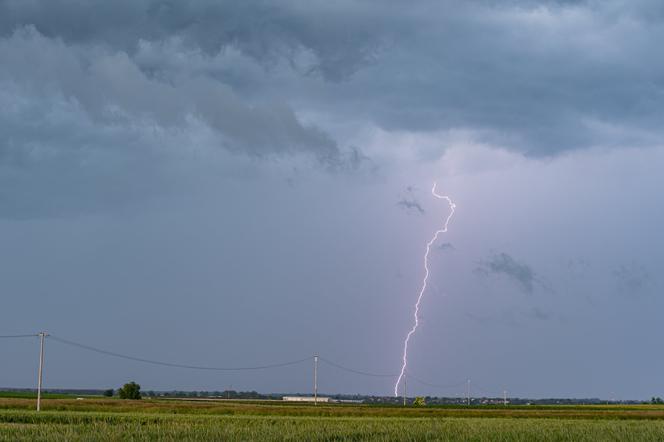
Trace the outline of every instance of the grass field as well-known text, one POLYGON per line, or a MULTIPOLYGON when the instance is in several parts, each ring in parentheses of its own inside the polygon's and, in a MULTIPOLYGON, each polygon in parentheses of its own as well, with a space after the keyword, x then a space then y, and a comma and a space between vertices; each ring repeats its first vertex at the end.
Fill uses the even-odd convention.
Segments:
POLYGON ((84 440, 88 441, 117 440, 313 440, 318 441, 379 440, 504 441, 664 441, 664 406, 616 406, 480 407, 472 408, 438 407, 409 408, 353 405, 318 405, 251 402, 234 402, 154 400, 132 401, 93 399, 78 400, 64 399, 48 399, 43 402, 44 411, 38 413, 32 410, 35 401, 22 398, 0 398, 0 440, 84 440))

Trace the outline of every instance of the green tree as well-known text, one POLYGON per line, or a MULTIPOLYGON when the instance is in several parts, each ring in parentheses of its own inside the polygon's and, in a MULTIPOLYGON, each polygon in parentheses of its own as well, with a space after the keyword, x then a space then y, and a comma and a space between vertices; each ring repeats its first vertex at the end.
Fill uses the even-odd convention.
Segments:
POLYGON ((118 390, 118 394, 121 399, 129 399, 136 400, 141 399, 140 385, 132 381, 128 383, 118 390))
POLYGON ((414 406, 425 406, 426 404, 426 402, 424 397, 416 397, 413 403, 414 406))
POLYGON ((112 389, 111 389, 104 390, 103 395, 103 396, 108 397, 112 397, 114 393, 114 390, 112 389))

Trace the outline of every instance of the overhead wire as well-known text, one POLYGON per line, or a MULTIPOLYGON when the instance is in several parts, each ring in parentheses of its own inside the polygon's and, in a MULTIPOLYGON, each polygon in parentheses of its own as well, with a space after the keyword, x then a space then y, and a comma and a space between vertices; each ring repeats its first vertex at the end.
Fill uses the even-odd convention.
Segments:
POLYGON ((40 335, 38 334, 18 334, 14 335, 0 335, 0 338, 22 338, 33 337, 37 337, 40 335))
POLYGON ((71 346, 106 355, 129 360, 155 365, 176 368, 180 368, 213 371, 237 371, 260 370, 296 365, 313 359, 312 356, 306 358, 279 363, 254 366, 226 367, 204 366, 174 363, 132 356, 102 349, 62 338, 49 334, 48 339, 71 346))
POLYGON ((365 376, 374 377, 394 378, 398 376, 398 374, 383 374, 367 372, 350 368, 343 366, 325 358, 319 356, 319 359, 327 364, 342 370, 353 373, 365 376))
MULTIPOLYGON (((108 356, 154 365, 177 368, 211 371, 239 371, 262 370, 296 365, 313 360, 313 356, 295 360, 277 363, 252 366, 224 367, 214 366, 207 366, 175 363, 134 356, 115 352, 92 346, 53 335, 46 335, 47 339, 60 343, 85 350, 108 356)), ((377 373, 360 370, 348 367, 337 363, 329 359, 319 356, 319 360, 324 363, 340 370, 363 376, 385 378, 396 378, 398 374, 377 373)), ((437 389, 451 389, 460 387, 466 385, 466 381, 453 384, 437 384, 426 381, 414 375, 409 371, 406 372, 407 377, 415 381, 420 384, 437 389)), ((12 335, 0 335, 0 339, 5 338, 21 338, 38 337, 40 334, 14 334, 12 335)), ((487 394, 494 394, 474 383, 475 390, 487 394)))

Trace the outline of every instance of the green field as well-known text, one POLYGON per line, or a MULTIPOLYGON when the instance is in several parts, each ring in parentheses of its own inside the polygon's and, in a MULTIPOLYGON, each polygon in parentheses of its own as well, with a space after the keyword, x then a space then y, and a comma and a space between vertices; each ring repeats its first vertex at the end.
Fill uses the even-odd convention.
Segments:
POLYGON ((19 398, 1 398, 0 403, 0 440, 84 440, 88 441, 117 440, 309 440, 321 441, 370 440, 515 441, 664 441, 664 406, 622 406, 476 407, 472 408, 438 407, 412 408, 352 405, 328 405, 286 404, 278 402, 239 402, 156 400, 126 401, 111 399, 48 399, 43 402, 44 411, 38 413, 33 410, 34 400, 19 398))

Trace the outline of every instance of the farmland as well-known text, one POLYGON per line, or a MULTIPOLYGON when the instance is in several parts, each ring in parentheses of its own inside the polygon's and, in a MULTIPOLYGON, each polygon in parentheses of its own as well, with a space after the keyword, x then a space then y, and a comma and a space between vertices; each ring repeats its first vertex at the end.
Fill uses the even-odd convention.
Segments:
POLYGON ((664 406, 571 406, 509 407, 399 407, 393 406, 285 404, 278 402, 252 402, 151 400, 125 401, 114 399, 48 399, 43 402, 43 411, 38 413, 33 410, 34 400, 22 398, 0 398, 0 440, 342 440, 362 440, 523 441, 527 440, 568 441, 614 440, 627 441, 654 441, 664 439, 664 406))

